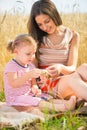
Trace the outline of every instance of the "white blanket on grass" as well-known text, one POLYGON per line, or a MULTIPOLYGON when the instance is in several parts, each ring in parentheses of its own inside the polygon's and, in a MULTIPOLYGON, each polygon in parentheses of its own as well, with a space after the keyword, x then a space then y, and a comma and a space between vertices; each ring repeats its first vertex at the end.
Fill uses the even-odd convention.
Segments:
POLYGON ((0 129, 4 127, 4 126, 8 127, 7 126, 16 128, 17 129, 18 127, 18 130, 22 130, 22 127, 26 125, 27 125, 27 128, 30 124, 31 123, 40 122, 44 122, 44 118, 41 117, 30 113, 24 112, 18 112, 15 108, 11 107, 9 107, 4 103, 0 103, 0 129))

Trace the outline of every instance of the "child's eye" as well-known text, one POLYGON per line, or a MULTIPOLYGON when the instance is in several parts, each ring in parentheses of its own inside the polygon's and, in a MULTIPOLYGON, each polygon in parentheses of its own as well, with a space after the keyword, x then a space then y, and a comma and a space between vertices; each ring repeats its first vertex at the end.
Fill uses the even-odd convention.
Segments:
POLYGON ((30 55, 35 55, 35 51, 34 53, 27 53, 25 54, 29 56, 30 55))

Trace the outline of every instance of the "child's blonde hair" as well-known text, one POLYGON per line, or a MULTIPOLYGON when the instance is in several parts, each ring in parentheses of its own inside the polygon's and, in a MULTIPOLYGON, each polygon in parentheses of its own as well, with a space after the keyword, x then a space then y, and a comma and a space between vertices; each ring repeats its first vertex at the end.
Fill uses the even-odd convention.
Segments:
POLYGON ((33 45, 35 49, 37 48, 37 44, 35 40, 33 39, 31 35, 27 34, 21 34, 17 36, 16 37, 14 40, 15 41, 10 41, 7 46, 7 50, 12 52, 13 53, 14 53, 14 49, 20 45, 26 44, 31 45, 33 45))

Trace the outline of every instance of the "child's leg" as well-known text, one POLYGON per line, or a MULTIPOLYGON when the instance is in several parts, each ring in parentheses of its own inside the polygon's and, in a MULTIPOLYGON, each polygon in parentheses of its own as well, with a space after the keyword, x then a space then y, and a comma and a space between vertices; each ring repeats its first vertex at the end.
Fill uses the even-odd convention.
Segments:
POLYGON ((35 107, 29 112, 36 115, 37 115, 41 117, 44 117, 44 113, 37 107, 35 107))
POLYGON ((61 104, 65 104, 64 105, 67 111, 68 110, 73 110, 75 108, 76 102, 76 97, 75 96, 71 96, 69 100, 59 99, 53 99, 50 101, 56 104, 59 104, 62 110, 63 110, 61 106, 61 104))
MULTIPOLYGON (((70 100, 68 100, 68 101, 66 100, 66 101, 62 102, 62 100, 61 100, 61 103, 58 104, 58 102, 55 103, 55 100, 52 101, 51 103, 50 102, 47 102, 43 100, 40 101, 40 103, 39 103, 39 107, 41 110, 48 109, 50 112, 51 110, 55 110, 55 111, 60 112, 61 111, 73 110, 75 108, 75 104, 76 104, 76 97, 75 96, 72 96, 70 99, 70 100)), ((57 101, 58 101, 58 100, 57 101)))
POLYGON ((76 96, 70 96, 68 100, 67 98, 67 100, 62 98, 63 99, 57 99, 59 98, 49 100, 49 102, 54 102, 52 103, 58 104, 65 103, 66 104, 70 99, 74 99, 72 98, 76 96))

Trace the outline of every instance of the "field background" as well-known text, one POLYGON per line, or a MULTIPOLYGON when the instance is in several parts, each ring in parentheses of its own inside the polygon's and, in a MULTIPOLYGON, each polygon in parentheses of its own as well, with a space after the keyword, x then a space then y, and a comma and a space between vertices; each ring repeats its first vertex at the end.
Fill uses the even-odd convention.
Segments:
MULTIPOLYGON (((22 15, 22 16, 17 14, 13 15, 11 15, 4 13, 6 14, 0 15, 0 91, 4 90, 3 89, 4 84, 3 83, 3 71, 6 64, 12 57, 14 57, 13 55, 8 52, 7 52, 6 48, 7 44, 10 40, 13 40, 16 35, 22 33, 26 33, 28 32, 27 27, 27 23, 29 16, 22 15)), ((76 30, 80 35, 80 37, 81 41, 80 39, 79 55, 78 62, 78 66, 83 63, 86 63, 87 61, 87 14, 82 14, 77 13, 73 14, 66 14, 68 15, 61 14, 61 16, 63 20, 63 24, 69 27, 73 30, 76 30)))

